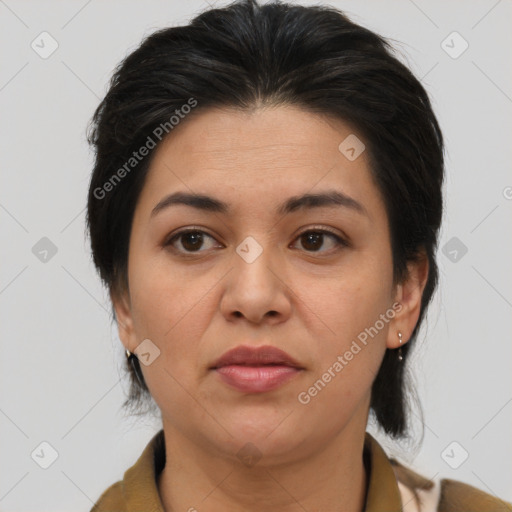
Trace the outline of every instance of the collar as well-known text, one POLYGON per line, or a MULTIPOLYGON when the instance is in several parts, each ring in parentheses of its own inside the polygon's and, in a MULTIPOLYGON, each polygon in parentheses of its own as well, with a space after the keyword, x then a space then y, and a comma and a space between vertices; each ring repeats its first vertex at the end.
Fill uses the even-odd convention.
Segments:
MULTIPOLYGON (((143 510, 150 512, 165 512, 158 491, 156 478, 165 466, 165 442, 163 428, 152 438, 135 464, 126 471, 121 485, 127 512, 139 512, 143 510)), ((370 434, 366 432, 365 437, 363 454, 367 470, 369 474, 366 501, 364 512, 401 512, 401 502, 400 493, 395 475, 390 461, 381 446, 370 434)))

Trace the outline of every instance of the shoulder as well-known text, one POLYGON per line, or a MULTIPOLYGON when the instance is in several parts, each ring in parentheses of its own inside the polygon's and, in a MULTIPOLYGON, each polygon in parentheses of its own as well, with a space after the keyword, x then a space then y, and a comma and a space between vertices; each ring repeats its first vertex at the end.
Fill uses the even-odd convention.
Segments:
POLYGON ((512 512, 512 504, 504 501, 483 491, 463 482, 449 479, 445 479, 441 481, 441 492, 438 512, 445 512, 459 511, 470 512, 512 512))
POLYGON ((165 464, 165 449, 163 428, 149 441, 142 453, 133 465, 125 471, 123 478, 108 487, 102 494, 90 512, 126 512, 130 511, 163 512, 157 485, 157 477, 165 464))
POLYGON ((123 495, 123 481, 118 481, 106 489, 101 495, 90 512, 127 512, 126 506, 126 502, 123 495))
POLYGON ((437 482, 429 480, 401 464, 392 458, 391 463, 397 479, 404 504, 404 511, 431 512, 512 512, 512 504, 504 501, 475 487, 460 481, 449 479, 443 479, 437 482))

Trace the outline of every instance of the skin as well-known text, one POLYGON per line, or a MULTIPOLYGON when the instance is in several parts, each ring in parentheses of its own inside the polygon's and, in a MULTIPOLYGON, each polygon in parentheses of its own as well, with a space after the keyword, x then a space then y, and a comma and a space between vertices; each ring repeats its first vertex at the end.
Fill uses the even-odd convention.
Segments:
POLYGON ((149 366, 141 365, 145 381, 162 414, 167 463, 157 482, 165 511, 236 511, 363 510, 367 481, 362 456, 372 386, 386 349, 399 347, 398 331, 406 343, 417 322, 429 265, 425 259, 409 266, 409 279, 394 287, 388 218, 380 193, 372 179, 366 151, 350 162, 337 147, 350 134, 358 134, 350 125, 287 105, 244 112, 231 109, 198 111, 181 122, 157 149, 135 211, 129 248, 127 293, 112 293, 122 342, 132 353, 145 338, 156 345, 161 353, 149 366), (244 394, 226 385, 210 367, 224 352, 241 344, 257 346, 270 344, 283 349, 305 368, 279 389, 261 394, 244 394), (306 406, 297 400, 298 393, 308 390, 349 347, 359 334, 378 320, 397 301, 403 307, 355 357, 306 406), (283 216, 275 214, 276 207, 289 197, 335 189, 360 202, 367 214, 339 206, 301 209, 283 216), (184 205, 169 206, 152 217, 150 212, 164 196, 179 191, 206 194, 230 204, 230 214, 206 212, 184 205), (250 264, 236 253, 236 248, 248 235, 255 239, 264 252, 250 264), (188 226, 204 231, 203 246, 184 236, 165 246, 171 235, 188 226), (262 458, 249 468, 236 455, 249 442, 256 447, 262 458), (329 234, 309 243, 303 232, 329 228, 350 244, 338 246, 329 234))

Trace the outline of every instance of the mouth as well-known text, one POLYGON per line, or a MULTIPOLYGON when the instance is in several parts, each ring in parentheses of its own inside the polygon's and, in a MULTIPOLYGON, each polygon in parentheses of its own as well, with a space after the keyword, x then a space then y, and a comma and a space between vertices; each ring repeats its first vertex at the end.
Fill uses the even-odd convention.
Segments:
POLYGON ((241 392, 250 393, 262 393, 276 389, 282 386, 304 370, 302 366, 287 353, 275 347, 269 346, 256 347, 240 346, 227 352, 211 367, 225 384, 241 392))
POLYGON ((262 366, 286 366, 294 368, 301 368, 300 364, 291 356, 282 350, 269 345, 265 346, 255 347, 245 345, 241 345, 224 353, 214 364, 210 369, 217 369, 226 366, 236 365, 239 366, 253 366, 257 367, 262 366))

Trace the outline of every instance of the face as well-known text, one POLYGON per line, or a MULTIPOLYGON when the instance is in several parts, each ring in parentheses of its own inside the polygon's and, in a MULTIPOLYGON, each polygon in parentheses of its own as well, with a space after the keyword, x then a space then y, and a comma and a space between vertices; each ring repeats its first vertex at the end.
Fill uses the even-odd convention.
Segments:
POLYGON ((416 323, 423 283, 393 286, 391 245, 386 211, 378 189, 372 180, 367 154, 340 150, 340 143, 354 134, 364 142, 348 124, 326 119, 290 106, 243 112, 228 109, 205 111, 180 123, 156 151, 134 214, 128 261, 129 294, 114 300, 123 344, 133 352, 143 346, 150 364, 141 366, 145 380, 162 413, 164 428, 178 432, 204 450, 230 457, 249 441, 277 461, 289 461, 316 452, 344 432, 365 432, 371 387, 387 347, 396 348, 400 329, 406 342, 416 323), (234 388, 211 366, 227 351, 241 345, 255 347, 270 345, 287 352, 302 368, 274 389, 256 392, 234 388), (168 197, 176 193, 205 195, 213 200, 194 206, 168 197), (304 199, 304 195, 324 195, 323 199, 304 199))

